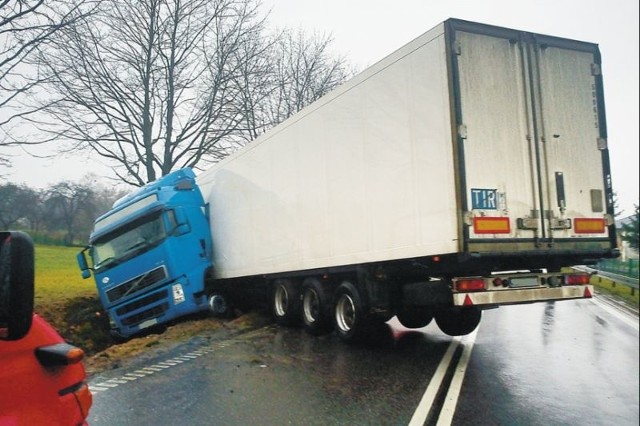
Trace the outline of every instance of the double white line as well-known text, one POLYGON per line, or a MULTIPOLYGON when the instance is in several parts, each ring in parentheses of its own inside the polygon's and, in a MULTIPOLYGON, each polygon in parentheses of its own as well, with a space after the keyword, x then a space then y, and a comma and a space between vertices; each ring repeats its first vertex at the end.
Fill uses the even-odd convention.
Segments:
POLYGON ((458 399, 477 333, 478 327, 471 334, 461 337, 454 337, 429 384, 408 426, 423 426, 432 408, 437 395, 452 361, 458 346, 463 345, 463 350, 450 383, 444 402, 439 414, 437 425, 440 426, 450 425, 452 421, 458 399))

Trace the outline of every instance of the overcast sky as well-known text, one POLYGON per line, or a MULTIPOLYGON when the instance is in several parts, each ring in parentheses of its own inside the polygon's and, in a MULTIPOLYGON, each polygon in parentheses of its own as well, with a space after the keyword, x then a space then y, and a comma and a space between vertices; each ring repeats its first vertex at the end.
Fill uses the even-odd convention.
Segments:
MULTIPOLYGON (((263 0, 263 7, 271 10, 270 21, 273 26, 298 28, 333 34, 335 54, 345 55, 358 69, 364 69, 446 19, 457 18, 533 32, 591 42, 599 44, 602 56, 609 147, 611 155, 614 189, 618 195, 618 202, 625 215, 633 214, 633 205, 638 202, 639 88, 639 43, 638 0, 399 0, 393 2, 386 0, 263 0)), ((84 158, 79 160, 34 160, 25 155, 14 158, 15 167, 12 181, 40 187, 65 179, 77 179, 89 170, 101 171, 105 167, 84 158)))

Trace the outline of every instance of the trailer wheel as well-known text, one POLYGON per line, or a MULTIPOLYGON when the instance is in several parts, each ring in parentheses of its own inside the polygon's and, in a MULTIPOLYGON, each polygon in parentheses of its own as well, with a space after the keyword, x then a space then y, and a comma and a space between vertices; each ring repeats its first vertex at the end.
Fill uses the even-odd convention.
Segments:
POLYGON ((350 282, 344 282, 338 288, 335 293, 334 314, 334 325, 337 333, 340 338, 345 341, 354 341, 361 337, 364 333, 367 325, 367 321, 365 309, 358 291, 350 282))
POLYGON ((328 307, 328 299, 325 291, 321 283, 316 279, 306 279, 302 286, 302 307, 301 307, 303 323, 306 331, 314 335, 318 335, 330 331, 330 318, 327 311, 328 307))
POLYGON ((403 310, 397 313, 397 317, 399 321, 404 327, 414 329, 425 327, 432 322, 433 316, 430 312, 424 310, 414 309, 403 310))
POLYGON ((481 310, 476 307, 469 307, 465 308, 450 309, 442 312, 436 315, 435 319, 438 326, 445 334, 452 336, 459 336, 471 333, 478 325, 481 319, 481 310))
POLYGON ((274 282, 272 294, 272 314, 277 324, 282 325, 292 325, 299 319, 299 292, 292 281, 284 279, 279 279, 274 282))

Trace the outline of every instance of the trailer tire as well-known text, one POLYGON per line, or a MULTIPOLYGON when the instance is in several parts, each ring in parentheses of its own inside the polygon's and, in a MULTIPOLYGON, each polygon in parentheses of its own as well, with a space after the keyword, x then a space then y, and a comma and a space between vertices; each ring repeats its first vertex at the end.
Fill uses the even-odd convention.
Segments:
POLYGON ((311 278, 304 281, 302 286, 301 309, 301 315, 304 327, 306 331, 313 335, 318 335, 326 333, 331 330, 330 319, 330 315, 328 314, 329 302, 326 291, 320 281, 313 278, 311 278))
POLYGON ((368 320, 366 314, 366 310, 359 293, 355 286, 349 282, 343 282, 337 289, 335 293, 333 314, 334 327, 340 339, 347 342, 358 340, 365 335, 368 324, 368 320))
POLYGON ((423 328, 430 324, 434 316, 429 312, 424 310, 414 309, 407 309, 401 311, 397 313, 398 320, 404 327, 412 329, 423 328))
POLYGON ((298 321, 299 317, 300 298, 299 291, 291 280, 285 279, 279 279, 274 282, 271 294, 271 310, 276 323, 280 325, 293 325, 298 321))
POLYGON ((437 324, 441 331, 450 336, 459 336, 468 334, 475 330, 481 319, 482 311, 476 307, 467 307, 465 308, 455 308, 440 312, 435 318, 437 324))

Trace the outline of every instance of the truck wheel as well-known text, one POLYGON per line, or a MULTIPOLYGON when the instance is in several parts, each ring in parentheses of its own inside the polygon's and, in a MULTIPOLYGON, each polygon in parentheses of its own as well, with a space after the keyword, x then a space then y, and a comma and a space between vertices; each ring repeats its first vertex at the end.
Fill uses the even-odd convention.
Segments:
POLYGON ((221 318, 225 318, 230 316, 231 310, 225 299, 220 293, 214 293, 208 296, 208 303, 209 311, 216 317, 221 318))
POLYGON ((361 337, 364 333, 367 325, 367 321, 364 306, 358 291, 350 282, 344 282, 338 288, 335 293, 334 316, 334 326, 339 337, 344 341, 354 341, 361 337))
POLYGON ((471 333, 478 325, 481 319, 481 310, 476 307, 469 307, 467 308, 449 309, 438 314, 435 318, 438 327, 446 334, 452 336, 459 336, 471 333))
POLYGON ((327 313, 328 306, 326 293, 321 283, 316 279, 306 279, 302 286, 302 318, 304 326, 307 332, 314 335, 321 334, 330 330, 329 317, 327 313))
POLYGON ((284 279, 279 279, 274 282, 272 294, 272 313, 277 324, 282 325, 293 325, 299 317, 299 292, 292 281, 284 279))
POLYGON ((433 315, 429 311, 414 309, 409 310, 404 310, 397 313, 397 317, 399 321, 404 327, 413 329, 426 327, 433 319, 433 315))

